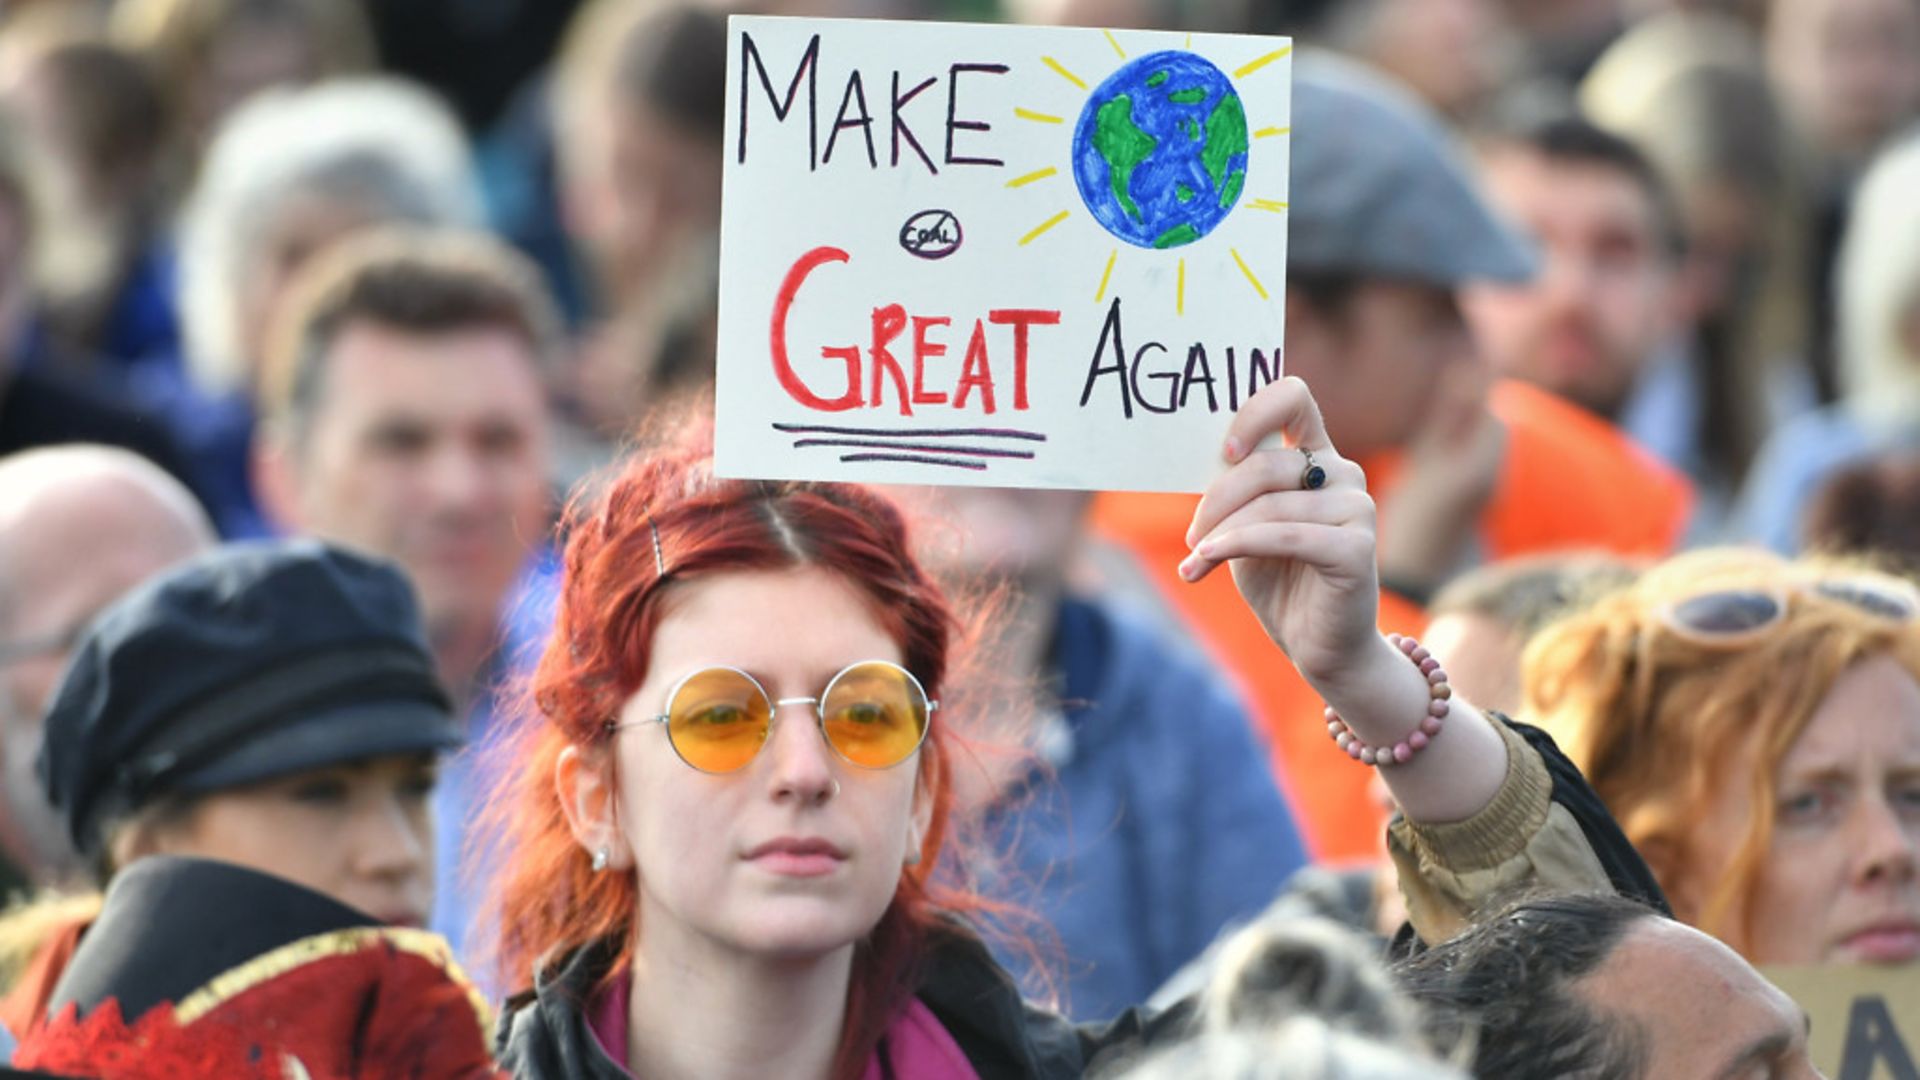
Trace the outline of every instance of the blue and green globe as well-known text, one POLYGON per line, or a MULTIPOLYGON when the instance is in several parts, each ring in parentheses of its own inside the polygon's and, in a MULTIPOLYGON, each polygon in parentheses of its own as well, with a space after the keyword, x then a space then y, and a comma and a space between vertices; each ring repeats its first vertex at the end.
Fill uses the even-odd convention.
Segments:
POLYGON ((1084 204, 1114 236, 1140 247, 1165 249, 1189 244, 1207 235, 1227 217, 1245 188, 1249 141, 1244 108, 1228 77, 1210 62, 1188 51, 1160 51, 1131 61, 1107 79, 1092 93, 1075 128, 1072 153, 1075 177, 1084 204))

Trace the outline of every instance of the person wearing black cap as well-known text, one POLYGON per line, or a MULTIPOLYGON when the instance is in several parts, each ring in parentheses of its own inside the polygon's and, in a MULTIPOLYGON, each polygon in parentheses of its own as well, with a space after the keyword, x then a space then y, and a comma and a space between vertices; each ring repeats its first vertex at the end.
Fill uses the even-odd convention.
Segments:
MULTIPOLYGON (((92 863, 103 886, 128 864, 148 855, 194 856, 244 865, 306 887, 387 924, 420 927, 433 900, 433 823, 429 805, 438 754, 460 743, 461 732, 435 674, 412 590, 395 566, 313 541, 230 545, 139 587, 101 614, 84 632, 49 706, 38 774, 75 847, 92 863)), ((49 943, 0 1008, 0 1020, 17 1032, 44 1019, 53 985, 85 929, 84 922, 49 943)))

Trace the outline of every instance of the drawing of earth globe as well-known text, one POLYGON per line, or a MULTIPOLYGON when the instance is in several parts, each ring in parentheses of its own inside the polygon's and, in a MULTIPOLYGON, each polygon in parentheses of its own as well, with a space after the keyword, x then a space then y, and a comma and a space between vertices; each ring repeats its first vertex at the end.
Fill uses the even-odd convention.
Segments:
POLYGON ((1242 103, 1226 75, 1202 57, 1185 51, 1161 51, 1130 61, 1093 91, 1077 122, 1071 147, 1075 180, 1083 201, 1095 218, 1114 236, 1140 247, 1165 249, 1189 244, 1207 235, 1227 217, 1245 188, 1248 159, 1248 128, 1242 103))

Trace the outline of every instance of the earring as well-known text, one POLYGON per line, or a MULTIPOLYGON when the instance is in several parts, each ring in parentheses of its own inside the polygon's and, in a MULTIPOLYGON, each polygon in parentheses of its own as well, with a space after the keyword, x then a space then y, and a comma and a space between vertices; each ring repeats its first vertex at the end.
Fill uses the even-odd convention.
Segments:
POLYGON ((591 870, 596 873, 606 870, 609 864, 610 855, 607 846, 602 846, 593 851, 591 862, 591 870))

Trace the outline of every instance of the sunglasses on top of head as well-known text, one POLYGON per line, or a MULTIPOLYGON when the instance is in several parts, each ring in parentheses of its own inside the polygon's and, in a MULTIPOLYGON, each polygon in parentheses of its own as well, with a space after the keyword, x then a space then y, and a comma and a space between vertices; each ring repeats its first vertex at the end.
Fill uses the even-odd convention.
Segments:
POLYGON ((1677 635, 1700 644, 1735 645, 1751 641, 1781 623, 1795 597, 1840 603, 1893 622, 1908 622, 1920 616, 1920 589, 1899 578, 1863 574, 1802 580, 1778 586, 1748 586, 1704 592, 1669 604, 1661 611, 1662 622, 1677 635))

